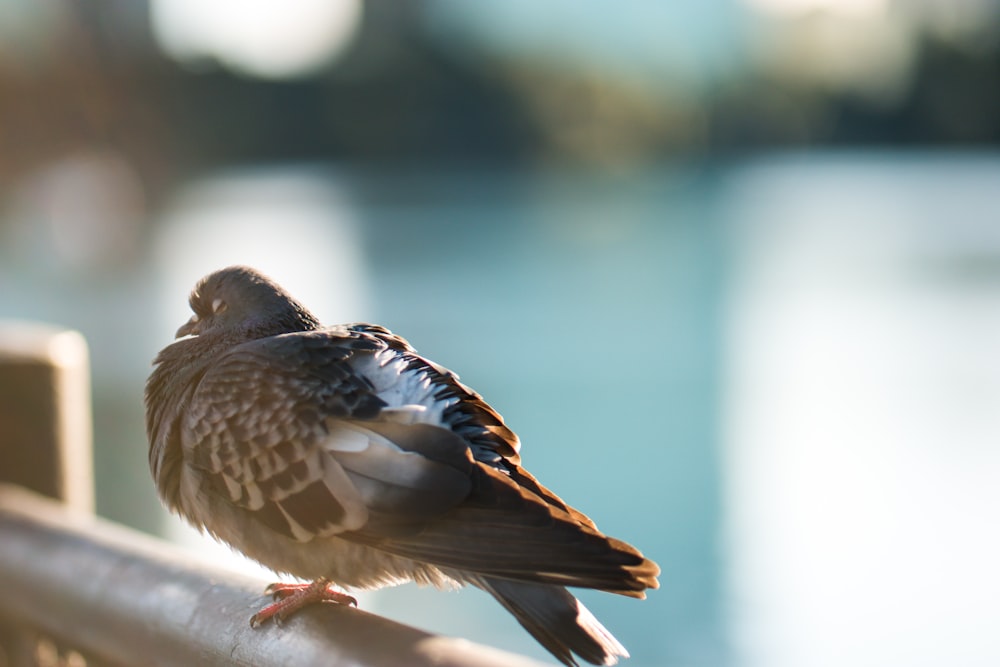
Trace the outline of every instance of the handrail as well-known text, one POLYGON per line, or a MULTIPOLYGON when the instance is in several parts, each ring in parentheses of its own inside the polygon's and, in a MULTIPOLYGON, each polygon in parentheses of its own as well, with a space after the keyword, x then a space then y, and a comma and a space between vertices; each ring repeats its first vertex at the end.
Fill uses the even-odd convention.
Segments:
POLYGON ((176 546, 62 505, 14 485, 0 485, 0 626, 11 621, 49 637, 58 645, 71 647, 87 664, 176 667, 239 665, 260 667, 322 665, 332 667, 539 667, 538 662, 466 641, 437 636, 352 608, 330 605, 311 605, 280 627, 251 628, 247 620, 264 602, 261 581, 212 566, 176 546))

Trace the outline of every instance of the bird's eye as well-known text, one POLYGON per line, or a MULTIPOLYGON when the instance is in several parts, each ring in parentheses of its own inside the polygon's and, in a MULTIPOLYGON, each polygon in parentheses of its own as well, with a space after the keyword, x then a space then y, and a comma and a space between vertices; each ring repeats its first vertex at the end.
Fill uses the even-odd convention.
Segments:
POLYGON ((221 298, 215 298, 212 303, 212 310, 213 314, 219 314, 227 310, 227 305, 221 298))

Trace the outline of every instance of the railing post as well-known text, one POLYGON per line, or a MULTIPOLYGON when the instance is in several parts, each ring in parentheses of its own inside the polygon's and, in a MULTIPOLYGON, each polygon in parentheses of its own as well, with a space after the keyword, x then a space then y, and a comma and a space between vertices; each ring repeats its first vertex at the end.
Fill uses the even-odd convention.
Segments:
POLYGON ((93 511, 94 497, 89 366, 87 346, 79 332, 36 323, 0 321, 0 480, 17 484, 62 501, 78 510, 93 511))

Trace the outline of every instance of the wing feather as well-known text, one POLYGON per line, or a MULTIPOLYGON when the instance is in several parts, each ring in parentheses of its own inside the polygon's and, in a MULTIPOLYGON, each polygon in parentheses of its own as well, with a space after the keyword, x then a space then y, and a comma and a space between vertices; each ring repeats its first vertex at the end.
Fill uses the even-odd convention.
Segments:
POLYGON ((452 373, 417 356, 405 342, 376 328, 341 328, 282 335, 241 344, 222 357, 205 374, 191 400, 186 417, 186 458, 200 470, 213 488, 273 530, 301 542, 334 535, 421 562, 491 577, 594 588, 642 598, 644 589, 657 586, 658 567, 629 545, 601 534, 586 516, 567 505, 519 467, 518 438, 504 425, 501 417, 452 373))
POLYGON ((473 463, 469 450, 462 440, 448 430, 428 425, 400 426, 396 424, 369 423, 353 423, 342 427, 364 433, 369 445, 364 451, 335 452, 334 457, 347 473, 363 498, 369 510, 400 520, 419 522, 435 518, 461 503, 471 491, 470 473, 473 463), (389 438, 392 433, 405 437, 389 438))
POLYGON ((472 495, 464 502, 424 525, 420 530, 401 535, 378 531, 379 526, 370 524, 361 530, 344 534, 346 538, 377 547, 388 552, 442 566, 511 579, 600 589, 634 597, 644 597, 643 589, 657 586, 658 568, 630 545, 603 535, 588 521, 581 521, 572 513, 550 504, 506 475, 485 464, 476 463, 472 495))

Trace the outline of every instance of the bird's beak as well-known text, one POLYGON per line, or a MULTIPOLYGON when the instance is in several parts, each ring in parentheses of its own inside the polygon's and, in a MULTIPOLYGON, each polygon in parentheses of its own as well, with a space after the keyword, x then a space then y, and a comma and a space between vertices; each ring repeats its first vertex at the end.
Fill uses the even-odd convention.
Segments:
POLYGON ((200 321, 198 315, 195 314, 183 325, 178 329, 175 335, 175 338, 179 338, 190 335, 196 335, 200 333, 200 321))

